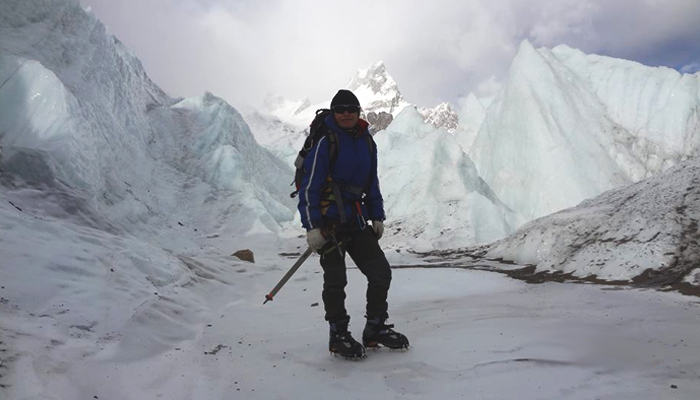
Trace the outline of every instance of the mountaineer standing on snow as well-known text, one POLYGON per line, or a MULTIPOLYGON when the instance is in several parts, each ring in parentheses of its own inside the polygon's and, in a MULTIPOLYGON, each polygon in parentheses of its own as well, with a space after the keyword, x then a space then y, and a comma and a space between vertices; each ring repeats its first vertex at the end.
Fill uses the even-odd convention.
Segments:
POLYGON ((360 118, 360 103, 356 96, 349 90, 339 90, 331 102, 331 112, 316 118, 323 118, 319 127, 324 130, 320 139, 315 141, 303 161, 301 184, 299 188, 299 210, 309 246, 321 256, 320 263, 324 271, 323 299, 326 319, 330 326, 329 350, 348 358, 364 357, 366 347, 377 347, 381 345, 395 349, 407 348, 409 344, 407 337, 393 330, 393 326, 385 323, 388 317, 387 297, 391 279, 390 266, 378 243, 383 234, 385 214, 377 174, 377 150, 366 121, 360 118), (367 320, 362 337, 364 346, 356 341, 348 330, 350 318, 345 307, 345 288, 347 283, 345 257, 346 251, 368 280, 366 315, 367 320))

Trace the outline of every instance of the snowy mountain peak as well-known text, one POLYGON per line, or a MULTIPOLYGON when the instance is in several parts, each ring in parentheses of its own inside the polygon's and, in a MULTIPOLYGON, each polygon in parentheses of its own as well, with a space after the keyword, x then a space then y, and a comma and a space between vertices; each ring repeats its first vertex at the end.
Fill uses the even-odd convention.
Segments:
MULTIPOLYGON (((355 77, 353 79, 364 79, 370 76, 376 76, 387 75, 386 68, 383 61, 377 61, 369 66, 368 68, 358 70, 355 77)), ((351 83, 352 85, 352 79, 351 83)))
POLYGON ((372 64, 367 69, 360 69, 350 81, 347 86, 349 90, 353 91, 358 98, 365 112, 374 112, 379 113, 383 111, 393 115, 395 115, 404 108, 409 105, 404 99, 400 91, 396 82, 388 72, 383 62, 379 61, 372 64))
MULTIPOLYGON (((386 128, 393 118, 406 107, 410 104, 404 100, 396 82, 387 70, 385 65, 381 60, 372 64, 367 69, 360 69, 350 81, 347 87, 357 95, 370 122, 375 128, 375 132, 386 128)), ((443 127, 449 132, 454 132, 459 124, 458 114, 453 111, 448 103, 443 103, 434 108, 420 108, 419 113, 424 117, 424 121, 433 125, 438 128, 443 127)))

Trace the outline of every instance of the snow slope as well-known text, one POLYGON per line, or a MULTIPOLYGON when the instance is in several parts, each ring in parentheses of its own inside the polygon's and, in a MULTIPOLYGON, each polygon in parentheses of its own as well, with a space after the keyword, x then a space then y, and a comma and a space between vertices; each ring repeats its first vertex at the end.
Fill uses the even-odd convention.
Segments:
POLYGON ((509 259, 521 264, 535 264, 540 271, 560 271, 581 277, 594 275, 605 280, 631 280, 636 277, 651 285, 666 285, 684 282, 700 286, 700 232, 697 225, 700 217, 700 159, 696 157, 675 167, 661 175, 643 180, 635 184, 603 193, 576 206, 528 223, 511 236, 486 246, 482 250, 490 257, 509 259))

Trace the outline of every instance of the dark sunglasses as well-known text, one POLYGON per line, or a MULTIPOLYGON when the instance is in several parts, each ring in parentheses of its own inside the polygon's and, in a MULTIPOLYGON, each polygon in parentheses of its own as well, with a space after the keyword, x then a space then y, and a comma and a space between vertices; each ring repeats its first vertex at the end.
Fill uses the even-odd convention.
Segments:
POLYGON ((356 105, 337 105, 332 108, 333 112, 338 114, 342 114, 346 112, 346 111, 350 113, 357 113, 360 111, 360 107, 356 105))

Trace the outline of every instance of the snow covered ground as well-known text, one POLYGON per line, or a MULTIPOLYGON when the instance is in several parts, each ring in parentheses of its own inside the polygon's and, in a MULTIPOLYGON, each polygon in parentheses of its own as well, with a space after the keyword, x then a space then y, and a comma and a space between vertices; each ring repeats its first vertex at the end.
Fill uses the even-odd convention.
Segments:
MULTIPOLYGON (((503 97, 491 103, 473 100, 463 108, 477 111, 467 138, 425 125, 415 110, 406 110, 376 142, 393 153, 380 161, 391 216, 383 242, 395 270, 390 300, 391 322, 410 338, 412 347, 406 352, 376 351, 359 363, 329 356, 320 295, 322 277, 316 256, 307 262, 270 304, 262 305, 263 299, 306 245, 287 191, 292 169, 260 145, 237 110, 210 93, 191 99, 171 98, 150 81, 139 61, 73 0, 9 0, 0 4, 0 399, 250 399, 523 398, 530 399, 651 398, 697 399, 700 395, 700 338, 697 334, 700 312, 698 297, 618 286, 562 283, 528 284, 491 271, 521 267, 461 257, 426 259, 407 250, 459 247, 504 235, 521 222, 482 178, 484 172, 466 156, 470 143, 482 143, 492 105, 502 106, 503 97), (255 263, 243 262, 230 254, 243 248, 254 251, 255 263), (392 195, 406 188, 415 193, 408 205, 392 195), (418 159, 401 169, 402 154, 418 159)), ((612 279, 633 277, 634 269, 622 262, 635 256, 664 272, 655 262, 669 260, 671 269, 683 269, 687 283, 697 285, 693 241, 678 242, 697 230, 697 165, 691 160, 662 176, 608 192, 573 209, 531 223, 492 249, 569 272, 580 267, 558 263, 572 251, 568 241, 582 238, 579 254, 599 254, 603 267, 593 273, 612 279), (563 238, 542 259, 532 250, 553 237, 563 238), (598 230, 609 221, 610 231, 598 230), (599 251, 586 253, 587 244, 599 251)), ((353 333, 359 337, 363 324, 363 276, 352 268, 348 291, 353 333)), ((662 165, 682 162, 687 155, 676 152, 662 165)), ((620 115, 638 121, 621 108, 620 115)), ((577 55, 560 49, 557 55, 577 55)))
MULTIPOLYGON (((3 267, 0 271, 2 353, 1 390, 6 399, 298 399, 476 398, 485 399, 524 398, 528 399, 655 398, 695 399, 700 391, 700 338, 695 330, 700 321, 700 301, 677 294, 599 286, 552 283, 532 285, 490 272, 459 269, 395 268, 390 303, 391 321, 412 340, 409 351, 370 351, 367 359, 356 363, 329 355, 320 294, 323 279, 315 256, 306 263, 270 304, 262 305, 264 296, 293 262, 293 257, 277 256, 274 247, 256 246, 255 265, 227 256, 228 243, 203 237, 195 241, 206 249, 190 255, 167 251, 131 238, 27 214, 1 202, 3 267)), ((351 327, 358 336, 363 325, 364 278, 354 267, 350 272, 348 308, 352 316, 351 327)), ((301 246, 302 239, 290 238, 289 242, 301 246)), ((407 256, 394 261, 412 261, 407 256)))

